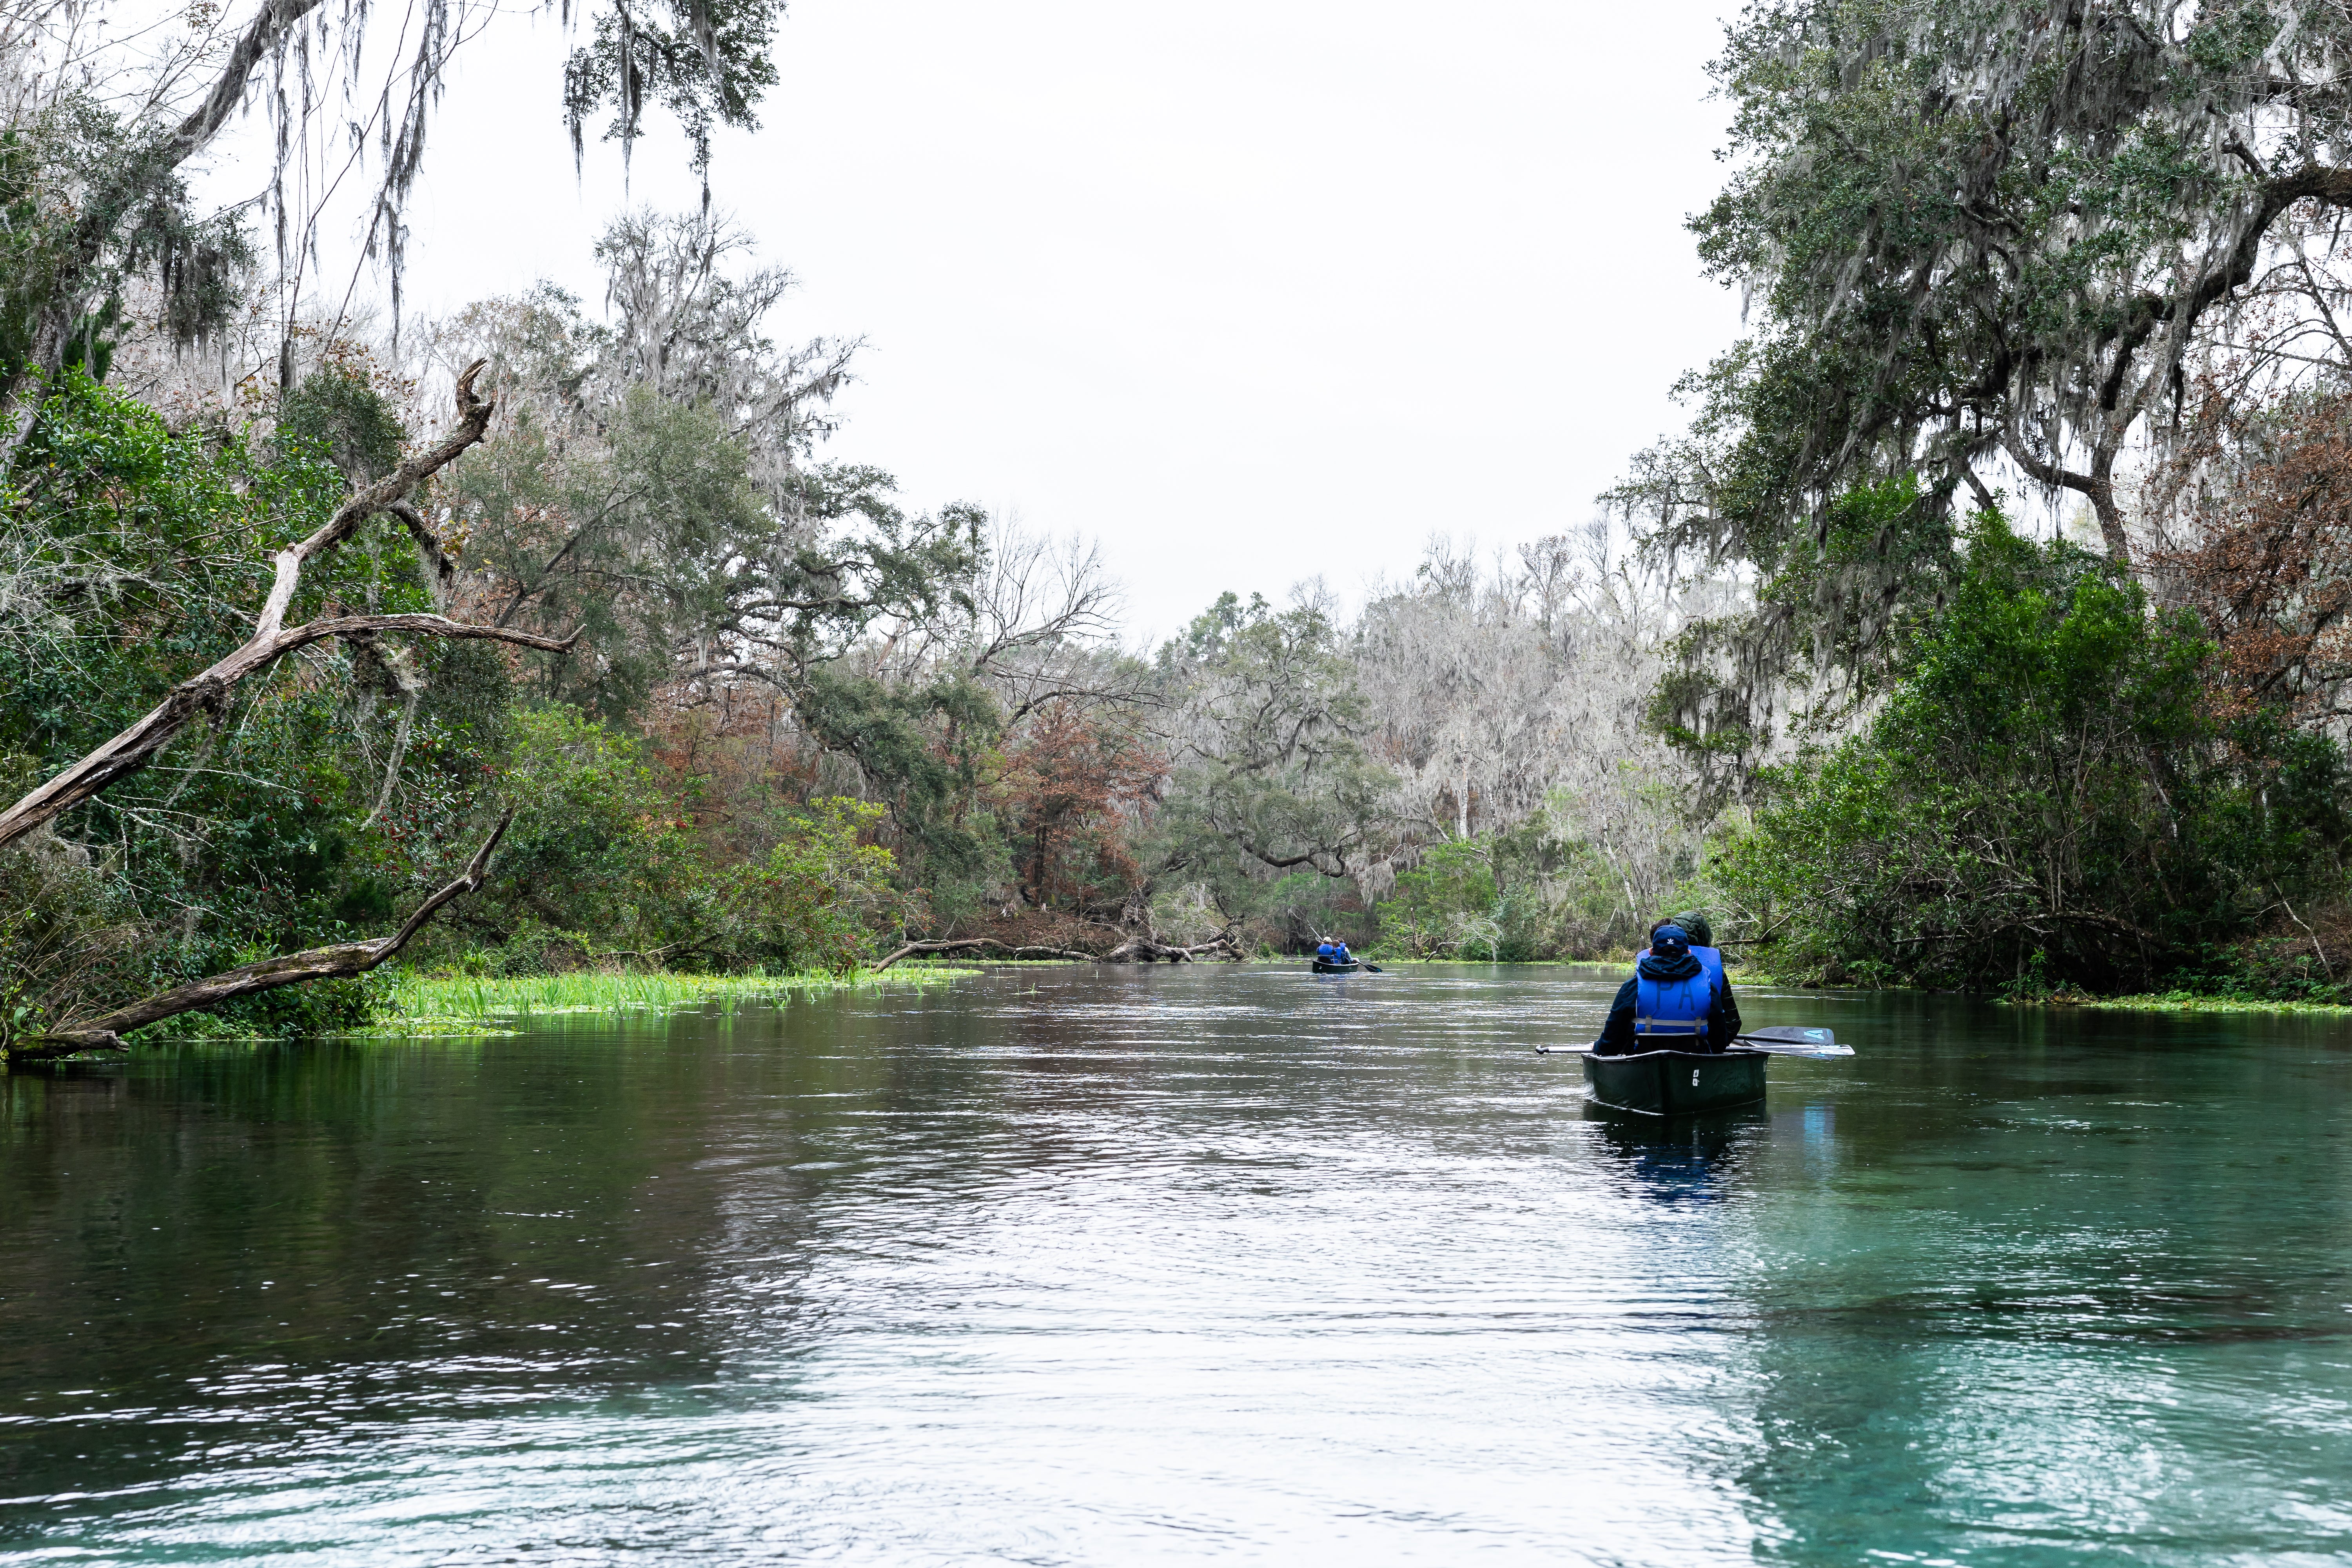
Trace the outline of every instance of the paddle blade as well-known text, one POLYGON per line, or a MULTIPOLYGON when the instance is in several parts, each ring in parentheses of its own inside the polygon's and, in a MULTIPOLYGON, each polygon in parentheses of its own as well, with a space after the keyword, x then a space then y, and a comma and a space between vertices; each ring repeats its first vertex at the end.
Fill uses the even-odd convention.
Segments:
POLYGON ((1835 1044, 1833 1030, 1823 1026, 1775 1026, 1747 1031, 1741 1037, 1748 1040, 1824 1047, 1835 1044))
POLYGON ((1816 1026, 1775 1026, 1750 1031, 1738 1037, 1736 1045, 1773 1054, 1820 1058, 1850 1057, 1854 1054, 1853 1047, 1836 1044, 1832 1029, 1816 1026))

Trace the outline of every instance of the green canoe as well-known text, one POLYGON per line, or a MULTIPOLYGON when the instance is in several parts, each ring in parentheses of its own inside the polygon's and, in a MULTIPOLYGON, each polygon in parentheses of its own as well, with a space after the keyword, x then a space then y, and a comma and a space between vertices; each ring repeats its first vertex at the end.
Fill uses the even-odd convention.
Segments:
POLYGON ((1581 1053, 1591 1098, 1602 1105, 1645 1114, 1665 1116, 1718 1110, 1756 1102, 1765 1098, 1768 1053, 1737 1048, 1717 1055, 1663 1050, 1624 1056, 1598 1056, 1589 1051, 1581 1053))

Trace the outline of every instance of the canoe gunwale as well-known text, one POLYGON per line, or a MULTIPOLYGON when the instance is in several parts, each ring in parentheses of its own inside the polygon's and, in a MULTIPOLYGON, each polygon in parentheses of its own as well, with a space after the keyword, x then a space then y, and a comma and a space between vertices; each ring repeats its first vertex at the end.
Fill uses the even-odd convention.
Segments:
POLYGON ((1589 1047, 1572 1053, 1584 1058, 1595 1058, 1608 1061, 1631 1061, 1653 1058, 1679 1058, 1704 1061, 1719 1060, 1727 1058, 1768 1058, 1772 1053, 1736 1046, 1720 1052, 1687 1052, 1664 1048, 1642 1053, 1599 1053, 1589 1047))

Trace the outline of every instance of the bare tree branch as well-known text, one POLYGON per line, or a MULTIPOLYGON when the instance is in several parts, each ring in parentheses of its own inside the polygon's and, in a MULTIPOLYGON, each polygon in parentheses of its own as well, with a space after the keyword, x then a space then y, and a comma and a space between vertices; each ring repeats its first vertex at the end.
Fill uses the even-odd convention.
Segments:
POLYGON ((349 978, 366 973, 395 955, 442 907, 481 888, 489 860, 513 817, 511 809, 502 816, 460 877, 434 892, 393 935, 364 942, 341 943, 268 959, 182 985, 86 1021, 69 1023, 11 1050, 18 1058, 62 1055, 82 1050, 127 1048, 121 1035, 162 1020, 280 987, 324 978, 349 978))
POLYGON ((1034 945, 1015 946, 992 938, 973 938, 906 943, 872 964, 872 973, 883 972, 904 958, 991 948, 1013 958, 1059 959, 1088 963, 1102 962, 1101 955, 1081 951, 1034 945))
MULTIPOLYGON (((443 441, 404 460, 392 473, 346 500, 318 531, 276 555, 274 584, 257 623, 257 640, 276 635, 298 586, 302 567, 311 559, 341 544, 370 517, 404 502, 417 486, 484 437, 496 404, 475 395, 474 382, 488 362, 477 359, 459 375, 455 391, 460 423, 443 441)), ((421 516, 411 531, 421 531, 421 516)))
POLYGON ((324 0, 267 0, 228 56, 221 74, 201 104, 184 120, 163 144, 163 153, 173 168, 204 149, 226 124, 241 101, 251 73, 296 25, 322 4, 324 0))
POLYGON ((489 640, 552 651, 567 651, 579 635, 558 638, 453 620, 433 613, 332 617, 286 629, 282 619, 297 590, 304 564, 343 542, 370 515, 388 510, 398 510, 415 487, 483 437, 494 405, 473 395, 473 383, 484 362, 477 361, 459 377, 457 394, 460 416, 459 427, 437 445, 404 461, 391 475, 350 498, 310 536, 277 554, 275 581, 251 639, 205 670, 181 682, 148 714, 0 813, 0 847, 5 847, 66 810, 93 797, 114 783, 140 770, 198 714, 221 711, 234 685, 298 648, 335 636, 392 632, 489 640))
POLYGON ((235 683, 299 647, 331 637, 354 633, 408 632, 457 638, 490 640, 551 651, 568 651, 579 635, 561 639, 458 622, 436 614, 343 616, 315 622, 248 643, 206 670, 182 682, 143 718, 0 813, 0 847, 4 847, 68 809, 99 795, 114 783, 140 770, 198 714, 220 710, 235 683))

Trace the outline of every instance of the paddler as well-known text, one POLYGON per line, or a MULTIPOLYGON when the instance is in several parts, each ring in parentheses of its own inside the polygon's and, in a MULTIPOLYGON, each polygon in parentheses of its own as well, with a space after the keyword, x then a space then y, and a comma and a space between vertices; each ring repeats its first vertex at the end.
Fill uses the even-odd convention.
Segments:
POLYGON ((1741 1019, 1727 981, 1721 979, 1719 963, 1712 970, 1693 953, 1689 933, 1679 924, 1667 922, 1653 930, 1650 948, 1637 958, 1634 973, 1622 986, 1593 1049, 1599 1055, 1626 1055, 1663 1049, 1713 1053, 1724 1050, 1741 1030, 1741 1019))
POLYGON ((1691 953, 1706 968, 1714 981, 1728 994, 1729 987, 1720 950, 1712 944, 1711 926, 1704 913, 1695 910, 1687 910, 1653 924, 1653 935, 1658 927, 1669 923, 1679 926, 1689 939, 1691 953))

